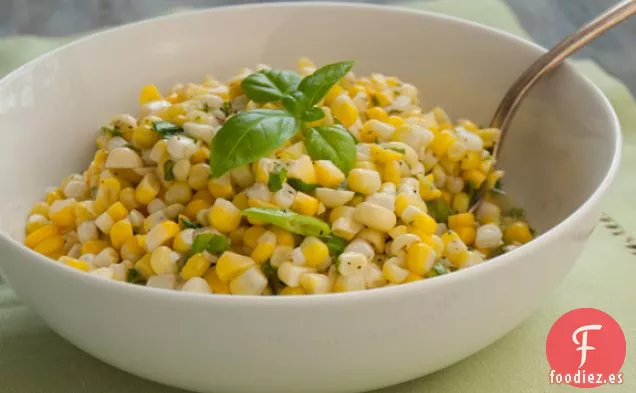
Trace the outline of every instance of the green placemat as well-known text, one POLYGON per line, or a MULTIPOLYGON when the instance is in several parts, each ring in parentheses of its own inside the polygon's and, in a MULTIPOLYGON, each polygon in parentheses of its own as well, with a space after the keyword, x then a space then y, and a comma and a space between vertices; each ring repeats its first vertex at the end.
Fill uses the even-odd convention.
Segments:
MULTIPOLYGON (((598 387, 596 391, 619 392, 636 392, 636 315, 633 301, 636 297, 636 242, 628 234, 636 232, 636 204, 632 196, 636 193, 636 183, 629 180, 636 168, 636 104, 626 88, 592 62, 576 61, 576 66, 602 89, 614 105, 623 126, 624 148, 622 168, 604 206, 603 225, 597 227, 584 253, 550 302, 513 332, 481 352, 453 366, 426 377, 384 390, 385 393, 462 392, 541 392, 576 391, 571 386, 547 384, 549 367, 545 355, 545 340, 550 327, 559 316, 572 309, 580 307, 592 307, 601 309, 613 316, 621 324, 627 339, 627 358, 622 370, 625 383, 621 385, 598 387)), ((48 393, 103 392, 133 393, 175 393, 181 391, 140 379, 106 365, 75 348, 48 329, 40 319, 23 306, 6 285, 0 285, 0 392, 15 393, 44 392, 48 393)), ((403 4, 409 7, 430 10, 466 18, 528 38, 510 10, 498 0, 441 0, 433 2, 413 2, 403 4)), ((70 40, 66 38, 47 39, 32 37, 20 37, 0 41, 0 75, 14 68, 36 56, 70 40)))

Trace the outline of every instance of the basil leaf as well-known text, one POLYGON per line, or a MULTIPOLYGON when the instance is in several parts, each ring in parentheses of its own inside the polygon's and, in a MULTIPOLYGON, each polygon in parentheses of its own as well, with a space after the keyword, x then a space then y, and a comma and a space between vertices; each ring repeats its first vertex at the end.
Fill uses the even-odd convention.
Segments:
POLYGON ((235 168, 255 161, 279 147, 296 133, 296 119, 287 111, 258 109, 239 113, 229 119, 220 129, 213 140, 209 163, 213 177, 219 177, 228 171, 235 168))
POLYGON ((344 252, 344 250, 348 243, 346 240, 336 236, 331 236, 323 238, 329 250, 329 253, 335 257, 337 257, 344 252))
POLYGON ((294 91, 289 95, 285 96, 282 101, 284 107, 291 113, 296 117, 301 117, 300 115, 305 112, 307 105, 305 96, 300 91, 294 91))
POLYGON ((310 216, 302 215, 286 210, 271 208, 249 208, 242 211, 242 215, 262 221, 279 227, 293 233, 305 236, 325 236, 330 234, 330 228, 328 224, 317 218, 310 216))
POLYGON ((111 135, 111 137, 123 137, 123 135, 120 130, 116 127, 111 128, 105 126, 100 128, 100 130, 105 133, 111 135))
POLYGON ((175 162, 171 160, 167 160, 164 164, 164 180, 167 181, 173 181, 175 178, 173 171, 174 165, 175 167, 175 162))
POLYGON ((181 226, 182 227, 186 229, 197 229, 202 227, 202 225, 197 222, 193 221, 192 221, 187 217, 183 215, 179 215, 178 221, 181 226))
POLYGON ((287 177, 287 169, 283 167, 275 173, 270 173, 268 181, 268 187, 271 192, 275 192, 280 190, 285 182, 287 177))
POLYGON ((183 132, 182 128, 172 123, 165 121, 155 121, 152 125, 152 129, 159 134, 164 138, 183 132))
POLYGON ((305 111, 302 116, 302 119, 307 122, 311 122, 316 121, 322 119, 325 115, 322 109, 317 107, 312 107, 305 111))
POLYGON ((263 103, 279 101, 284 97, 297 89, 301 79, 299 75, 292 71, 272 69, 267 69, 252 74, 246 77, 241 83, 241 88, 248 98, 257 103, 263 103))
POLYGON ((205 251, 208 251, 209 253, 216 254, 221 253, 225 251, 230 248, 230 243, 228 238, 222 235, 218 235, 213 233, 203 233, 196 236, 194 240, 189 254, 192 255, 205 251))
POLYGON ((319 185, 317 184, 310 184, 296 178, 291 178, 287 180, 287 182, 291 187, 298 191, 306 193, 310 192, 316 189, 319 185))
POLYGON ((306 131, 305 148, 313 160, 330 160, 340 169, 346 174, 354 167, 356 160, 356 151, 355 142, 352 136, 345 128, 335 125, 330 126, 322 126, 311 128, 306 131))
POLYGON ((298 86, 298 90, 302 92, 305 96, 309 107, 316 104, 325 96, 332 86, 339 82, 351 69, 354 63, 353 61, 347 61, 345 62, 335 63, 320 68, 303 79, 298 86))

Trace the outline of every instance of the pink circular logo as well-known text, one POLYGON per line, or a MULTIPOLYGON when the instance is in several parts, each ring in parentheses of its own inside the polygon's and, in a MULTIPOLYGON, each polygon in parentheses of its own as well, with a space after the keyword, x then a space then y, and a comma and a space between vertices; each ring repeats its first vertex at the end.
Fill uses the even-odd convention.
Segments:
POLYGON ((624 362, 626 354, 626 342, 624 334, 616 320, 606 313, 597 309, 589 308, 579 308, 566 313, 557 320, 549 331, 546 342, 546 355, 551 368, 549 378, 550 384, 568 384, 575 387, 589 388, 607 384, 621 384, 623 376, 620 370, 624 362))

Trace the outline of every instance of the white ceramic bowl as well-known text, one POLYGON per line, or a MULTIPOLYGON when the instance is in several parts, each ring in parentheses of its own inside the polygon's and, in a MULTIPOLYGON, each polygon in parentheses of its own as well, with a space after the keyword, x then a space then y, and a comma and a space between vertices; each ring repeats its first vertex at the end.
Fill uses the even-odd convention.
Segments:
POLYGON ((375 71, 396 75, 420 88, 423 106, 441 105, 453 115, 487 123, 500 97, 519 72, 543 52, 541 48, 501 32, 469 22, 432 14, 364 5, 276 4, 215 9, 153 20, 104 32, 64 47, 23 66, 0 82, 0 175, 1 265, 6 278, 22 300, 44 319, 50 327, 78 347, 108 363, 142 377, 187 389, 209 392, 358 392, 406 381, 450 365, 497 340, 531 314, 569 272, 599 217, 599 202, 617 171, 620 146, 619 126, 614 111, 598 89, 567 65, 535 90, 516 118, 500 164, 507 173, 505 185, 543 234, 529 244, 489 262, 456 273, 406 285, 356 293, 294 297, 228 297, 171 292, 98 279, 53 262, 21 246, 23 226, 30 204, 42 197, 44 187, 57 184, 67 174, 85 168, 92 154, 97 127, 116 113, 136 110, 136 98, 141 85, 154 82, 164 89, 179 81, 200 80, 206 73, 228 78, 240 67, 264 63, 280 67, 293 67, 297 58, 306 54, 319 64, 357 58, 356 73, 363 74, 375 71))

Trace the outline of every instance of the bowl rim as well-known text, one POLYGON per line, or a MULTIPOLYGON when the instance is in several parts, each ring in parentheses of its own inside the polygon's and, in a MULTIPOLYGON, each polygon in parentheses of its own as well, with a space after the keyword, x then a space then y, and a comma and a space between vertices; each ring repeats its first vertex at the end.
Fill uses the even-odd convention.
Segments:
MULTIPOLYGON (((622 135, 619 119, 608 98, 588 77, 575 69, 567 60, 561 67, 581 78, 583 84, 587 86, 610 117, 610 125, 615 138, 614 150, 609 167, 596 189, 575 209, 564 219, 528 243, 509 252, 480 264, 429 280, 421 280, 409 283, 360 291, 340 293, 314 294, 307 296, 277 296, 214 294, 194 293, 134 285, 129 283, 103 279, 55 262, 27 247, 1 230, 0 235, 8 244, 25 253, 23 257, 32 259, 45 268, 56 269, 61 274, 69 275, 73 279, 78 279, 101 290, 118 290, 127 295, 146 297, 158 297, 168 301, 192 301, 206 305, 285 306, 301 304, 305 306, 342 305, 351 302, 396 296, 408 296, 425 289, 432 290, 437 286, 477 279, 477 277, 503 265, 513 263, 532 253, 537 249, 561 236, 579 220, 589 213, 605 194, 617 175, 622 152, 622 135)), ((249 9, 290 8, 320 8, 349 9, 418 16, 445 21, 451 24, 459 24, 486 31, 503 39, 507 39, 538 53, 545 53, 546 49, 535 43, 502 30, 469 20, 440 13, 397 6, 360 3, 347 3, 330 1, 302 2, 280 2, 231 5, 189 10, 142 20, 96 31, 36 57, 0 78, 0 88, 35 65, 68 48, 104 35, 117 34, 142 26, 168 20, 186 19, 190 17, 249 9)))

